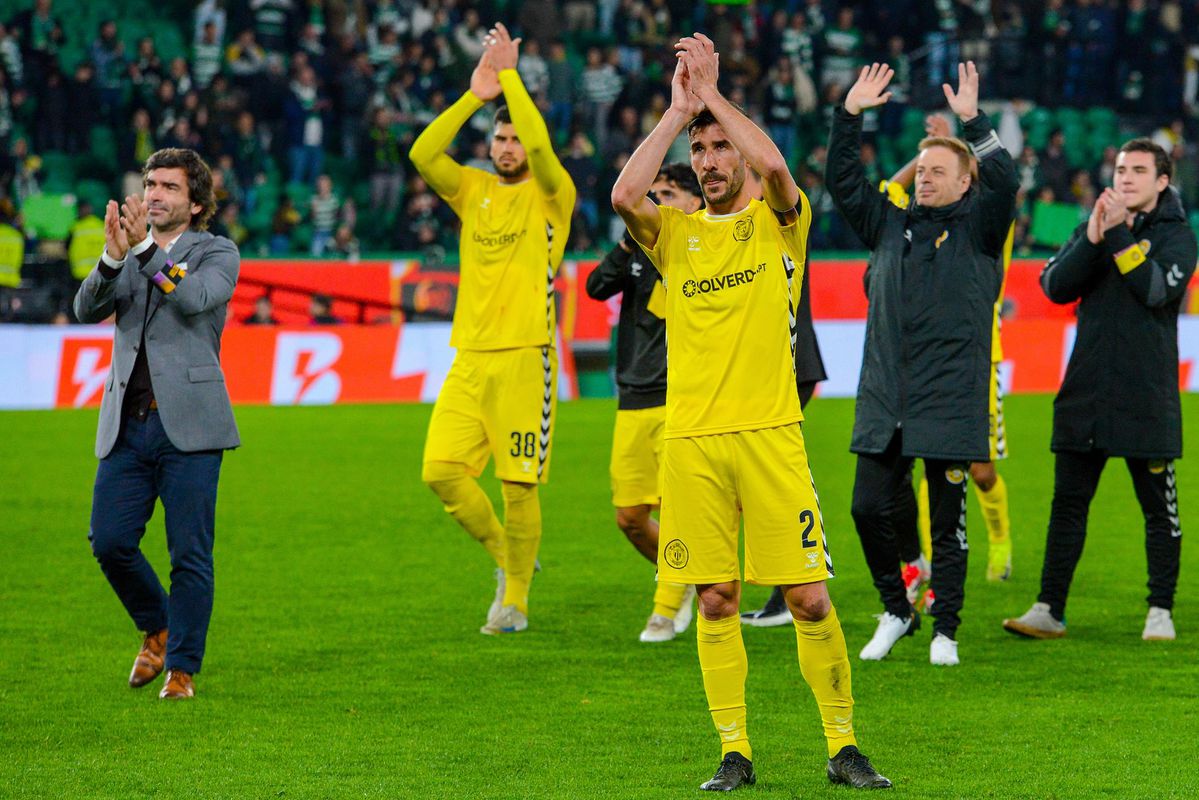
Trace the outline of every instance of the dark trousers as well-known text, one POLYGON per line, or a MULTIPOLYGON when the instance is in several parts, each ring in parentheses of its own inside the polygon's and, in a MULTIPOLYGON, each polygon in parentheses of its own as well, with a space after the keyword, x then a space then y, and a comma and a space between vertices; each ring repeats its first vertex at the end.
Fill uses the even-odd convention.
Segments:
MULTIPOLYGON (((902 618, 912 613, 900 572, 900 544, 896 528, 896 501, 902 490, 911 493, 910 474, 914 458, 902 456, 902 434, 898 431, 882 454, 858 455, 852 503, 852 513, 874 583, 887 612, 902 618)), ((933 553, 931 586, 936 598, 933 609, 935 619, 934 632, 953 638, 960 623, 959 613, 963 604, 968 548, 966 537, 966 502, 967 464, 935 459, 923 459, 929 483, 931 530, 933 553)))
POLYGON ((213 556, 215 507, 222 451, 185 453, 177 449, 167 438, 157 411, 150 411, 143 419, 132 415, 125 420, 118 440, 110 454, 100 461, 95 484, 89 538, 94 556, 136 626, 147 633, 169 628, 165 668, 199 673, 213 602, 213 556), (159 497, 164 507, 171 576, 169 596, 138 546, 159 497))
MULTIPOLYGON (((1048 604, 1053 617, 1063 621, 1068 591, 1085 542, 1089 508, 1108 457, 1101 453, 1057 453, 1055 463, 1055 482, 1042 575, 1039 601, 1048 604)), ((1173 461, 1126 458, 1126 462, 1145 521, 1145 543, 1148 568, 1148 604, 1172 610, 1179 569, 1181 538, 1176 480, 1173 461)))

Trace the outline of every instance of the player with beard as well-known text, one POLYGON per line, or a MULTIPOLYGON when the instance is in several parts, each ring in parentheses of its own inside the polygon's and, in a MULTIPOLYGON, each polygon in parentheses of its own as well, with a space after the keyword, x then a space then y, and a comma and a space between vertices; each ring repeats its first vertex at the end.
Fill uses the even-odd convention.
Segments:
POLYGON ((547 481, 557 386, 556 323, 552 281, 563 256, 577 190, 554 153, 547 128, 516 71, 520 39, 516 39, 498 22, 485 38, 483 54, 471 77, 469 90, 419 135, 409 156, 421 175, 461 218, 459 290, 450 343, 458 351, 432 412, 423 458, 422 480, 439 496, 447 512, 486 549, 496 563, 497 591, 481 633, 492 634, 521 632, 528 627, 528 594, 542 531, 537 487, 547 481), (462 126, 487 103, 503 94, 506 103, 495 112, 490 155, 497 174, 461 165, 445 152, 462 126), (495 458, 495 474, 502 482, 506 521, 502 525, 477 480, 490 458, 495 458))
POLYGON ((661 579, 696 585, 698 594, 697 647, 708 707, 721 742, 722 761, 714 777, 700 787, 725 792, 756 781, 746 723, 745 685, 748 669, 739 613, 741 567, 738 557, 740 523, 745 520, 745 580, 763 585, 781 585, 793 616, 801 670, 817 701, 827 745, 829 780, 862 788, 890 787, 855 745, 850 668, 844 637, 826 587, 832 568, 800 424, 802 418, 794 371, 794 316, 812 211, 775 144, 717 89, 718 56, 709 37, 697 34, 680 40, 669 109, 626 164, 612 191, 612 203, 662 276, 666 287, 668 369, 658 565, 661 579), (652 203, 646 195, 672 142, 685 130, 707 208, 690 214, 652 203), (762 176, 763 201, 754 197, 744 177, 751 167, 762 176))

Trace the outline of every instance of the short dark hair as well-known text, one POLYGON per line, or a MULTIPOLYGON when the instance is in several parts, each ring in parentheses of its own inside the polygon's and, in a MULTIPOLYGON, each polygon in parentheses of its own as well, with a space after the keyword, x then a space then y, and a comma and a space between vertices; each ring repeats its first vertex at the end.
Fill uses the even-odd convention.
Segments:
POLYGON ((1139 137, 1131 140, 1122 145, 1119 151, 1120 153, 1137 152, 1143 152, 1153 154, 1157 176, 1165 175, 1169 179, 1172 175, 1172 160, 1167 151, 1148 137, 1139 137))
POLYGON ((657 179, 667 181, 674 184, 680 189, 702 200, 703 195, 696 175, 689 165, 677 162, 665 165, 658 172, 657 179))
POLYGON ((152 170, 166 168, 182 168, 187 175, 188 199, 193 204, 201 206, 201 211, 192 214, 190 226, 197 230, 205 230, 217 207, 213 186, 211 169, 201 156, 194 150, 183 148, 164 148, 153 153, 142 168, 143 182, 152 170))
POLYGON ((493 117, 493 129, 502 124, 511 124, 511 117, 507 105, 500 105, 496 110, 493 117))
MULTIPOLYGON (((689 138, 697 132, 702 130, 713 124, 718 124, 718 121, 713 113, 709 109, 705 108, 687 125, 686 131, 689 138)), ((746 113, 744 109, 735 103, 729 102, 731 106, 744 115, 746 113)))

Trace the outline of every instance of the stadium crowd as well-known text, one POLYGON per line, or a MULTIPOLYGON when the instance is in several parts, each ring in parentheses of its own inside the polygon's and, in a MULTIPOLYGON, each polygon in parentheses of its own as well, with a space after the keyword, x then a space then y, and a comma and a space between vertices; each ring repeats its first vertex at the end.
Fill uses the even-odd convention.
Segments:
MULTIPOLYGON (((24 0, 0 25, 0 217, 24 229, 28 250, 56 226, 38 224, 47 204, 29 202, 36 196, 77 195, 94 209, 139 187, 139 165, 158 147, 197 148, 215 168, 220 209, 212 227, 253 255, 311 253, 355 259, 360 250, 454 253, 455 221, 407 161, 415 134, 455 99, 480 52, 485 20, 507 17, 524 40, 518 69, 547 120, 579 192, 570 249, 597 249, 617 240, 622 226, 608 208, 607 195, 626 159, 667 107, 671 66, 664 44, 693 29, 708 31, 722 54, 721 87, 770 133, 788 159, 816 213, 810 241, 814 250, 860 249, 861 244, 836 211, 822 180, 831 112, 862 63, 884 60, 897 71, 895 101, 865 121, 866 172, 882 180, 906 161, 924 132, 924 115, 943 106, 939 87, 961 57, 985 64, 984 104, 1020 169, 1016 249, 1056 248, 1110 182, 1117 144, 1131 134, 1151 134, 1173 155, 1186 208, 1199 209, 1199 0, 885 0, 795 0, 728 5, 662 0, 537 0, 467 3, 456 0, 211 0, 150 6, 143 0, 123 0, 111 6, 59 0, 24 0)), ((462 161, 486 167, 487 118, 481 114, 458 141, 462 161)))

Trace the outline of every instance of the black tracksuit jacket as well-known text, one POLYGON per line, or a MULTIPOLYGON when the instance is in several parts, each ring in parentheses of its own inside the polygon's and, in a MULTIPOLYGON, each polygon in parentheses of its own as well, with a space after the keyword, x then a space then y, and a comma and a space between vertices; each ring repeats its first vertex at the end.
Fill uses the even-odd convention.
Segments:
POLYGON ((1197 257, 1196 237, 1188 225, 1178 192, 1167 186, 1152 212, 1138 215, 1131 230, 1124 224, 1108 231, 1099 245, 1092 244, 1086 237, 1086 222, 1080 225, 1069 240, 1047 264, 1041 275, 1041 285, 1049 300, 1061 304, 1078 301, 1076 340, 1062 385, 1054 401, 1053 452, 1101 452, 1110 456, 1172 460, 1182 456, 1182 425, 1180 404, 1177 318, 1197 257), (1123 273, 1116 257, 1125 252, 1124 265, 1140 262, 1123 273), (1139 248, 1140 256, 1128 249, 1139 248))
POLYGON ((851 451, 861 454, 881 454, 900 429, 903 456, 960 461, 989 460, 989 395, 993 309, 1002 284, 1001 250, 1013 217, 1018 181, 1014 164, 983 113, 964 125, 963 135, 979 159, 979 180, 957 204, 927 209, 914 203, 901 210, 867 181, 860 159, 861 119, 839 108, 834 117, 825 178, 835 204, 873 254, 866 284, 869 305, 851 451))

